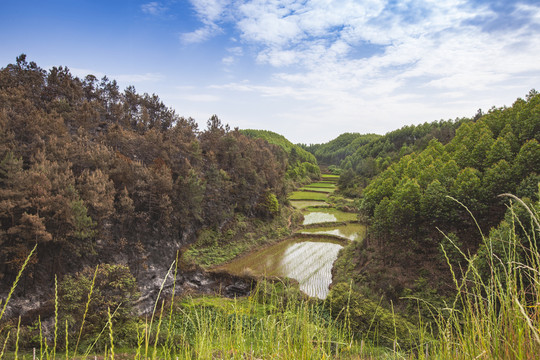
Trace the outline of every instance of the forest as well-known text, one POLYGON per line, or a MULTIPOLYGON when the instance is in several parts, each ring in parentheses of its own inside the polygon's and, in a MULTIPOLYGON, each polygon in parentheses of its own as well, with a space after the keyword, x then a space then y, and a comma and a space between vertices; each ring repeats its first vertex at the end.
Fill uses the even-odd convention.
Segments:
POLYGON ((395 303, 403 302, 403 296, 428 293, 439 301, 454 290, 443 247, 455 267, 466 266, 466 259, 459 252, 474 254, 484 252, 482 236, 508 228, 510 215, 506 206, 508 199, 499 195, 508 193, 523 199, 531 208, 538 208, 540 175, 540 94, 532 89, 524 99, 517 99, 511 107, 492 108, 484 115, 480 110, 475 117, 407 126, 381 136, 352 134, 344 134, 326 144, 303 146, 316 156, 319 162, 336 166, 341 171, 340 192, 357 198, 356 207, 370 223, 369 237, 363 243, 355 245, 346 258, 355 265, 353 272, 343 276, 362 279, 355 284, 376 297, 381 294, 395 303))

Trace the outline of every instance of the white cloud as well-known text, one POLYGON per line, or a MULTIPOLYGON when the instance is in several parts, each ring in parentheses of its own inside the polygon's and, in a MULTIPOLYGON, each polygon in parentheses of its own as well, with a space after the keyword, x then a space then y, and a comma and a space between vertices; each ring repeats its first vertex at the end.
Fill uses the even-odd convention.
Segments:
POLYGON ((222 58, 222 63, 226 66, 230 66, 236 63, 237 59, 243 55, 243 48, 241 47, 232 47, 226 49, 229 55, 222 58))
MULTIPOLYGON (((266 99, 296 100, 304 104, 279 110, 280 116, 321 123, 330 118, 339 118, 348 126, 353 126, 360 121, 374 121, 371 130, 381 129, 396 119, 406 123, 469 115, 467 110, 506 104, 517 96, 523 96, 540 78, 540 35, 540 6, 515 4, 511 17, 519 20, 499 31, 491 31, 493 21, 508 14, 497 13, 488 6, 464 0, 406 0, 402 1, 370 0, 363 1, 347 0, 279 0, 193 1, 194 9, 202 24, 199 34, 190 33, 195 41, 202 41, 225 29, 246 48, 261 67, 273 69, 269 77, 257 82, 235 82, 213 86, 214 91, 239 92, 266 99)), ((238 46, 238 53, 229 49, 221 61, 226 65, 232 65, 244 52, 238 46)), ((394 125, 385 130, 398 127, 394 125)))
POLYGON ((181 34, 180 37, 181 41, 185 44, 197 43, 202 42, 222 32, 222 30, 218 24, 218 22, 222 21, 222 18, 229 2, 228 0, 190 0, 196 15, 198 19, 202 22, 203 26, 191 32, 181 34))
POLYGON ((196 30, 192 32, 186 33, 181 34, 180 37, 181 41, 185 44, 199 43, 207 40, 213 36, 220 31, 219 27, 212 24, 210 24, 196 30))
POLYGON ((151 2, 141 5, 141 10, 145 13, 150 15, 157 16, 162 14, 166 12, 167 8, 167 7, 158 2, 153 1, 155 2, 151 2))

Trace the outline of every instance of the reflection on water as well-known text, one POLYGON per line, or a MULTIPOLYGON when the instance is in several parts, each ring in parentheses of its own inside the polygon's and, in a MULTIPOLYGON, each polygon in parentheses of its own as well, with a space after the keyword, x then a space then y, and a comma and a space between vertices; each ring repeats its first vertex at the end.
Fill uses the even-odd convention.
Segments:
POLYGON ((312 224, 326 222, 336 222, 337 220, 336 216, 332 214, 321 212, 310 212, 304 216, 304 220, 303 225, 307 225, 312 224))
POLYGON ((279 266, 283 275, 295 279, 299 282, 301 290, 310 296, 317 297, 323 299, 328 295, 328 288, 332 280, 331 274, 331 270, 338 253, 342 246, 337 244, 316 242, 302 242, 294 244, 286 250, 279 266))
POLYGON ((238 273, 248 268, 260 275, 275 276, 284 276, 298 280, 301 290, 310 296, 324 299, 328 293, 328 288, 331 282, 331 271, 333 263, 336 259, 339 251, 343 246, 329 242, 301 241, 285 241, 272 246, 255 253, 245 258, 237 260, 226 266, 227 270, 238 273))

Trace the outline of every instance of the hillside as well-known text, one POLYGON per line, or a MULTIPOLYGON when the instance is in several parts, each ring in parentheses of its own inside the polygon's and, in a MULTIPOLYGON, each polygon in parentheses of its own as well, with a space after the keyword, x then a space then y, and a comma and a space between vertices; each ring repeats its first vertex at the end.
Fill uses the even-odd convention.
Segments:
MULTIPOLYGON (((454 288, 447 261, 459 268, 466 268, 467 262, 463 255, 482 252, 483 240, 480 231, 487 237, 496 228, 509 226, 502 220, 513 217, 507 210, 507 199, 498 196, 504 193, 512 193, 523 199, 532 209, 537 203, 540 178, 540 94, 533 90, 523 99, 519 99, 510 107, 494 108, 474 121, 465 121, 457 129, 454 137, 446 144, 434 139, 417 151, 398 156, 386 169, 358 186, 361 191, 359 206, 362 214, 372 222, 367 241, 350 249, 346 257, 354 264, 352 273, 337 275, 362 279, 356 283, 360 287, 369 288, 371 293, 382 294, 395 304, 402 302, 404 296, 420 296, 427 293, 435 300, 453 293, 454 288)), ((349 183, 364 181, 361 176, 350 176, 349 183)), ((530 248, 529 244, 521 244, 525 248, 530 248)), ((506 256, 499 252, 501 259, 506 256)))
POLYGON ((14 64, 10 64, 0 70, 0 294, 6 294, 29 252, 37 244, 36 254, 15 296, 48 296, 54 287, 55 275, 60 281, 66 276, 103 263, 125 265, 136 278, 141 291, 154 289, 155 283, 165 275, 179 248, 195 241, 207 230, 219 233, 233 230, 238 223, 249 224, 254 221, 265 223, 280 216, 280 204, 286 201, 286 184, 287 156, 281 148, 231 130, 215 116, 208 120, 206 129, 200 131, 193 119, 181 117, 162 103, 157 95, 138 94, 133 86, 121 91, 115 81, 90 75, 82 79, 72 75, 66 67, 54 67, 47 72, 21 55, 14 64))

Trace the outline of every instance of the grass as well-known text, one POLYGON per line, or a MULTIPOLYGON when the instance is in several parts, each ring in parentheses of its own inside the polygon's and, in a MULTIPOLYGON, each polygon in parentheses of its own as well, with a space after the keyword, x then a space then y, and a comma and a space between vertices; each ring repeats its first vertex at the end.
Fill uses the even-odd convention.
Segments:
POLYGON ((322 182, 315 182, 305 186, 307 188, 328 188, 335 189, 336 187, 336 185, 332 183, 322 182))
MULTIPOLYGON (((460 277, 454 276, 455 285, 458 290, 452 304, 444 309, 436 309, 438 339, 431 344, 424 344, 419 353, 419 358, 464 359, 540 359, 540 254, 537 246, 538 236, 540 232, 539 216, 538 211, 514 197, 523 213, 524 208, 529 216, 526 222, 516 215, 518 209, 514 206, 510 206, 511 217, 488 237, 482 235, 484 256, 461 254, 469 264, 460 277)), ((448 263, 454 275, 458 269, 453 269, 447 256, 448 263)))
POLYGON ((336 181, 338 180, 340 176, 339 175, 329 174, 322 174, 321 176, 322 180, 331 181, 336 181))
POLYGON ((325 193, 329 194, 334 192, 336 190, 333 188, 326 188, 308 187, 304 187, 300 188, 301 191, 310 192, 314 192, 325 193))
MULTIPOLYGON (((79 354, 60 348, 44 336, 40 336, 40 353, 20 352, 18 337, 20 325, 17 329, 17 340, 13 348, 6 352, 5 345, 0 355, 0 359, 30 359, 38 355, 39 359, 85 359, 89 358, 112 359, 172 359, 176 360, 191 359, 328 359, 335 358, 354 359, 386 353, 388 351, 357 340, 347 327, 347 322, 335 319, 340 315, 348 313, 345 308, 338 314, 332 314, 332 308, 321 301, 308 299, 299 292, 297 287, 283 281, 274 282, 260 281, 252 295, 246 298, 228 299, 216 296, 189 297, 177 298, 173 297, 167 304, 158 295, 152 314, 140 319, 136 329, 131 335, 135 345, 129 349, 116 346, 116 330, 113 325, 115 311, 109 308, 107 323, 100 335, 107 340, 107 347, 97 352, 90 346, 79 354)), ((66 344, 72 344, 79 332, 66 333, 66 344)), ((55 325, 54 334, 57 328, 64 321, 58 321, 55 325)), ((173 275, 170 269, 166 278, 173 275)))

